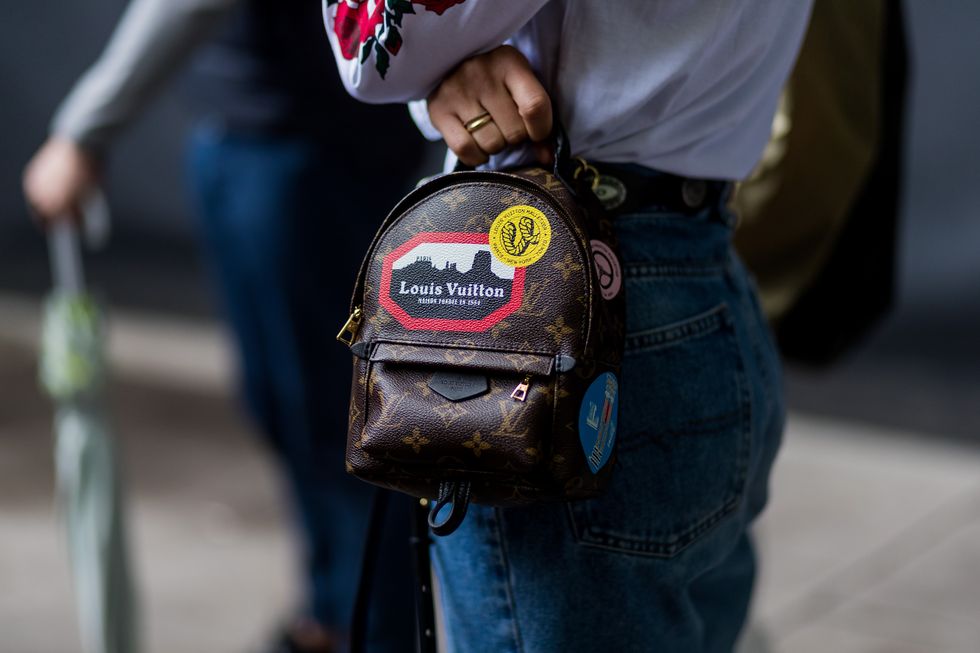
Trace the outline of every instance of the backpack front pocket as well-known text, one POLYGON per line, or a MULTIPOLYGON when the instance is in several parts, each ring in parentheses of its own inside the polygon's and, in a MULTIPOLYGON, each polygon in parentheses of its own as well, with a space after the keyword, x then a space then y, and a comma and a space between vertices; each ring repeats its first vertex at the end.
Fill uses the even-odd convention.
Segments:
POLYGON ((555 388, 554 356, 539 353, 507 352, 401 343, 377 342, 369 353, 363 387, 365 426, 354 445, 370 457, 393 461, 422 471, 429 468, 443 474, 511 474, 532 471, 546 456, 553 419, 555 388))

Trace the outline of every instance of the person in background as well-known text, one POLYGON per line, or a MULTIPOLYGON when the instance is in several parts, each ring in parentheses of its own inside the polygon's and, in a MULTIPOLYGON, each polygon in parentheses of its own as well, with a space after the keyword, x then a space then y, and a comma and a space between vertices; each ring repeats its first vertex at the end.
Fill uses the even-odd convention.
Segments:
POLYGON ((901 1, 895 0, 869 0, 858 3, 841 0, 816 0, 808 31, 795 66, 783 92, 769 144, 757 169, 738 189, 733 204, 740 217, 734 244, 758 282, 761 303, 774 328, 781 352, 787 360, 814 366, 830 366, 858 345, 891 309, 895 288, 905 95, 908 66, 901 1))
MULTIPOLYGON (((57 111, 49 138, 27 166, 23 186, 30 205, 44 223, 79 215, 79 206, 101 180, 106 159, 120 133, 195 52, 187 86, 201 116, 189 147, 188 172, 201 223, 204 244, 236 342, 246 404, 281 463, 306 547, 307 603, 274 644, 274 651, 342 651, 357 583, 371 491, 346 475, 343 468, 349 389, 349 357, 332 339, 347 310, 349 288, 371 235, 389 208, 410 188, 421 154, 406 134, 412 128, 404 109, 359 106, 346 96, 336 78, 316 4, 253 0, 133 0, 100 58, 84 75, 57 111)), ((388 527, 384 545, 386 591, 375 613, 372 651, 410 651, 413 625, 407 541, 408 508, 388 527)))
POLYGON ((806 29, 811 3, 764 0, 623 0, 615 3, 580 0, 420 0, 389 2, 324 0, 324 15, 336 62, 349 93, 366 102, 427 102, 413 105, 413 116, 433 138, 442 138, 463 163, 498 168, 543 159, 555 114, 564 122, 574 154, 584 157, 625 197, 643 197, 642 205, 615 217, 626 295, 627 330, 617 441, 617 466, 604 496, 587 501, 508 508, 474 505, 457 531, 436 541, 434 555, 450 652, 461 653, 638 651, 713 653, 732 651, 747 615, 755 574, 755 557, 747 528, 766 503, 768 478, 785 423, 779 360, 750 278, 731 246, 735 218, 727 206, 733 181, 746 177, 757 163, 769 137, 773 113, 806 29))

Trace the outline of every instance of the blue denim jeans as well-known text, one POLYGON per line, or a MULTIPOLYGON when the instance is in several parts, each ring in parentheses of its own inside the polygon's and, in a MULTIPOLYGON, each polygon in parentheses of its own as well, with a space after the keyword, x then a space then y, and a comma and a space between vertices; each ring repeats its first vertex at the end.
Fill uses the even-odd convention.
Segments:
POLYGON ((765 504, 769 471, 780 441, 784 420, 780 364, 748 274, 731 249, 732 216, 721 203, 690 216, 653 208, 616 218, 626 283, 628 333, 623 368, 617 467, 607 493, 597 500, 518 508, 473 507, 459 531, 436 542, 434 561, 441 587, 450 651, 460 653, 730 652, 746 617, 756 570, 747 527, 765 504))
MULTIPOLYGON (((309 614, 323 624, 343 631, 350 621, 373 488, 344 473, 351 355, 333 337, 348 315, 349 297, 357 269, 380 219, 406 190, 392 183, 383 191, 346 158, 313 141, 297 137, 230 132, 206 125, 194 132, 189 151, 189 175, 199 214, 205 248, 235 340, 240 365, 242 389, 249 410, 279 461, 299 525, 306 555, 305 580, 309 614)), ((414 651, 413 589, 408 544, 410 500, 393 499, 378 574, 384 581, 384 592, 375 592, 373 651, 414 651)))

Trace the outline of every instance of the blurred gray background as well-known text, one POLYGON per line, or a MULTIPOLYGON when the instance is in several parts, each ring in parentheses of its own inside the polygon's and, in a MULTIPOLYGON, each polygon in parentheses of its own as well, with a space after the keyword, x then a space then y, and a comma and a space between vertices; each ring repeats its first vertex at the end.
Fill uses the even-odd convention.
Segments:
MULTIPOLYGON (((974 0, 906 1, 912 69, 904 184, 898 307, 860 350, 829 372, 789 369, 790 433, 774 481, 774 503, 761 528, 763 588, 748 646, 754 651, 976 651, 980 633, 980 316, 980 5, 974 0)), ((151 651, 247 650, 289 609, 292 593, 288 518, 279 506, 276 478, 234 407, 229 360, 195 246, 195 224, 187 204, 182 174, 183 143, 191 118, 181 102, 179 79, 125 136, 112 157, 107 186, 115 221, 111 248, 89 258, 88 272, 115 310, 119 375, 116 406, 133 491, 139 566, 146 585, 151 651)), ((68 3, 1 1, 0 16, 0 653, 50 653, 75 650, 70 588, 51 503, 49 408, 33 387, 37 299, 49 284, 44 240, 28 220, 20 192, 21 168, 44 137, 51 113, 74 79, 94 60, 126 2, 117 0, 68 3)))
MULTIPOLYGON (((976 401, 980 378, 980 209, 980 41, 980 5, 970 0, 946 0, 939 4, 918 0, 906 3, 913 61, 901 243, 899 307, 860 353, 827 375, 794 371, 789 379, 792 404, 807 410, 967 437, 980 435, 980 402, 976 401)), ((111 162, 108 186, 115 217, 115 241, 110 251, 92 259, 93 274, 114 304, 203 318, 213 313, 194 248, 194 223, 186 202, 182 172, 183 143, 190 119, 181 103, 179 80, 124 137, 111 162)), ((0 61, 2 150, 0 154, 0 290, 36 293, 48 284, 43 242, 27 220, 19 189, 20 169, 44 136, 51 113, 74 79, 97 55, 125 3, 121 0, 93 0, 85 3, 15 2, 5 0, 0 25, 0 61)))

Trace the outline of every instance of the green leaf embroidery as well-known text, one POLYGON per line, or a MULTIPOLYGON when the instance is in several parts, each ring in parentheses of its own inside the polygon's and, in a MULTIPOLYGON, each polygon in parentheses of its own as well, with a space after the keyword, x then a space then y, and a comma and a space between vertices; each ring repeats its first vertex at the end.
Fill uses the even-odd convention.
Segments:
POLYGON ((362 65, 368 60, 371 51, 371 47, 375 41, 375 37, 371 36, 361 45, 360 64, 362 65))
POLYGON ((390 56, 383 46, 375 39, 374 48, 376 59, 376 69, 383 80, 390 65, 390 56))
POLYGON ((389 30, 385 42, 385 47, 391 54, 397 54, 402 44, 402 38, 397 28, 393 26, 389 28, 389 30))
POLYGON ((414 14, 415 12, 410 0, 389 0, 388 3, 392 10, 402 13, 414 14))

